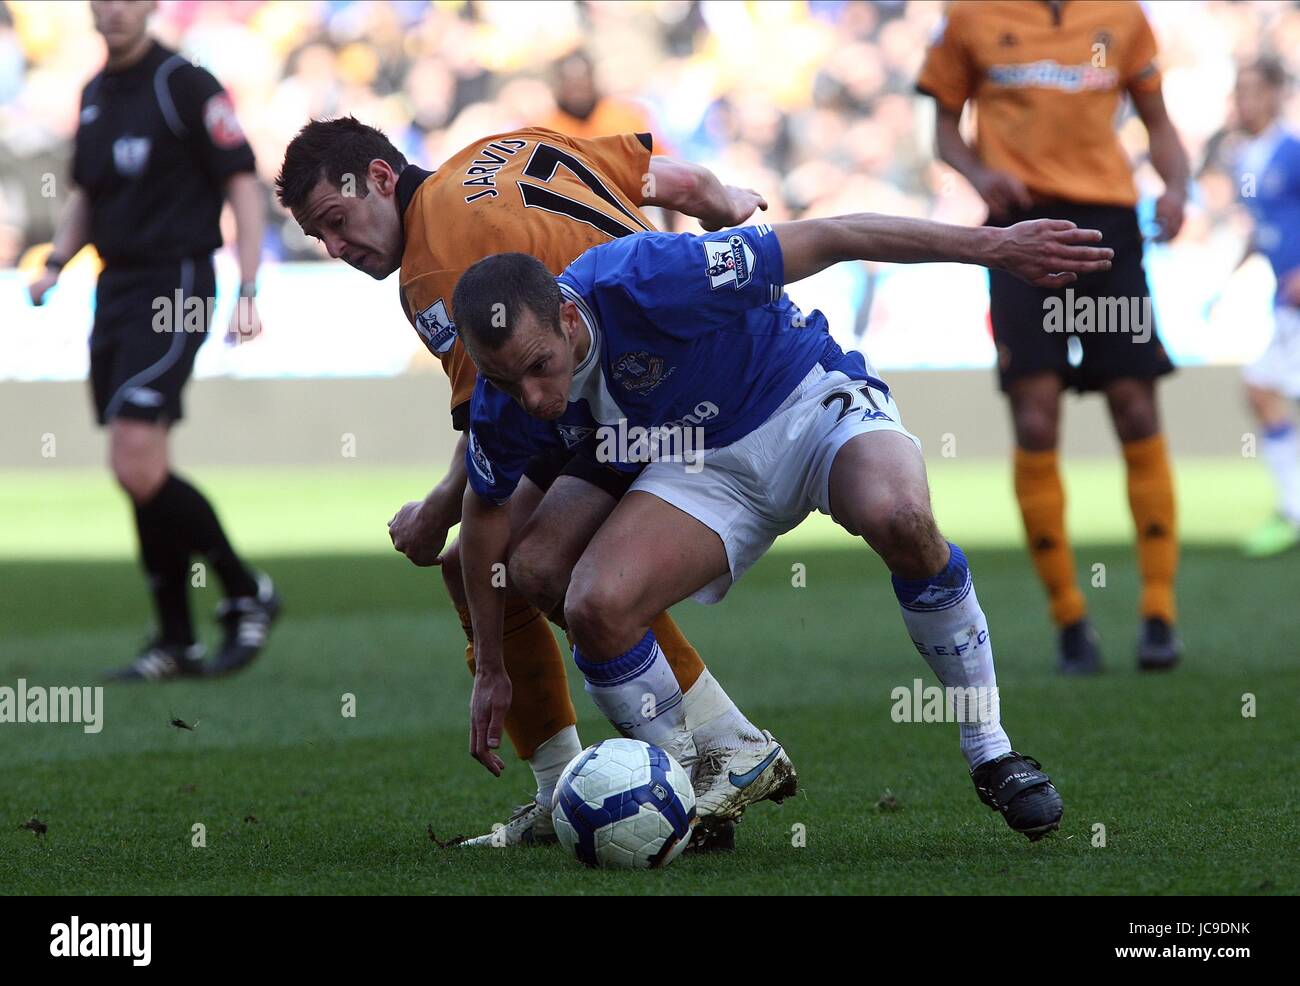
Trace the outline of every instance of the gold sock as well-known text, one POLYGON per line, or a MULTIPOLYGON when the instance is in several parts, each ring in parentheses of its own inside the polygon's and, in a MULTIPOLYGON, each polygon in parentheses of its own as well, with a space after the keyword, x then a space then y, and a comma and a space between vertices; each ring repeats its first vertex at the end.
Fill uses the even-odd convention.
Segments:
POLYGON ((1173 624, 1176 614, 1174 587, 1179 552, 1175 498, 1171 466, 1165 436, 1157 434, 1148 438, 1124 443, 1123 452, 1127 468, 1127 485, 1129 502, 1136 530, 1138 563, 1142 581, 1140 611, 1144 618, 1157 617, 1173 624))
POLYGON ((697 650, 692 646, 668 612, 664 610, 653 620, 650 627, 671 668, 683 694, 687 692, 696 682, 706 668, 697 650))
MULTIPOLYGON (((503 726, 520 759, 529 760, 542 743, 576 721, 576 715, 569 692, 564 657, 548 624, 539 610, 522 600, 507 602, 503 630, 503 661, 512 685, 512 705, 503 726)), ((471 675, 476 671, 468 609, 457 608, 471 641, 466 647, 466 659, 471 675)))
POLYGON ((1065 529, 1065 493, 1059 473, 1057 451, 1032 451, 1016 448, 1014 462, 1014 485, 1031 556, 1040 578, 1048 593, 1052 617, 1057 626, 1065 627, 1085 617, 1087 608, 1075 575, 1073 554, 1065 529))

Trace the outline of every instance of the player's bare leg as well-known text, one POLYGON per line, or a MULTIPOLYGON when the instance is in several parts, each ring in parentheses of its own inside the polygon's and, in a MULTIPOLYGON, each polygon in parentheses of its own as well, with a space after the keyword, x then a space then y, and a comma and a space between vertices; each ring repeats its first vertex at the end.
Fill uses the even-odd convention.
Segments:
POLYGON ((1084 596, 1077 583, 1073 554, 1065 528, 1065 493, 1059 470, 1057 450, 1063 381, 1055 371, 1027 375, 1011 382, 1008 388, 1016 445, 1014 468, 1015 491, 1033 564, 1048 594, 1052 618, 1058 629, 1057 665, 1061 673, 1088 674, 1100 672, 1102 663, 1097 635, 1088 618, 1084 596))
POLYGON ((1014 752, 1000 722, 991 642, 986 620, 978 602, 963 552, 942 537, 933 518, 923 458, 910 437, 894 431, 873 431, 850 438, 836 453, 829 477, 829 505, 836 523, 863 539, 883 558, 893 575, 893 584, 911 640, 944 686, 966 696, 958 708, 960 746, 982 801, 1001 812, 1011 828, 1035 839, 1058 826, 1062 812, 1061 799, 1037 763, 1014 752))
POLYGON ((566 596, 565 613, 575 645, 575 659, 587 680, 587 689, 606 716, 626 734, 664 748, 696 771, 697 811, 707 829, 738 818, 750 804, 767 799, 779 801, 794 793, 798 783, 792 763, 779 743, 744 720, 749 741, 721 743, 696 751, 694 735, 708 736, 708 729, 689 730, 687 710, 650 625, 655 615, 730 571, 723 542, 709 527, 650 493, 632 490, 619 503, 575 566, 566 596))
POLYGON ((1248 536, 1241 546, 1245 556, 1255 558, 1269 557, 1292 549, 1300 543, 1300 441, 1293 421, 1291 404, 1283 393, 1275 389, 1247 382, 1246 395, 1253 414, 1260 427, 1260 451, 1270 467, 1278 493, 1277 513, 1248 536))
MULTIPOLYGON (((562 474, 555 479, 541 503, 530 515, 523 531, 511 550, 510 573, 512 584, 538 607, 549 613, 557 625, 564 626, 563 603, 572 571, 592 537, 617 504, 619 495, 584 477, 562 474)), ((704 691, 695 687, 704 678, 712 679, 699 656, 678 630, 666 611, 657 615, 652 624, 686 698, 689 718, 692 692, 704 691)))
POLYGON ((562 619, 564 599, 572 571, 596 532, 618 503, 614 496, 585 481, 561 474, 528 517, 510 556, 509 572, 512 585, 541 609, 562 619))
MULTIPOLYGON (((617 504, 615 497, 580 478, 561 474, 530 518, 511 557, 511 582, 537 605, 563 619, 563 605, 573 570, 591 540, 617 504)), ((766 746, 762 733, 748 721, 707 668, 700 668, 697 660, 688 681, 673 650, 664 642, 665 635, 674 633, 681 639, 666 611, 655 615, 650 625, 665 652, 683 693, 686 722, 700 756, 747 745, 766 746)))
POLYGON ((607 663, 619 658, 642 639, 654 614, 681 600, 729 570, 723 541, 708 526, 652 495, 634 489, 624 497, 596 533, 573 570, 565 603, 566 620, 584 659, 593 663, 607 663))
POLYGON ((1175 629, 1174 582, 1178 560, 1175 495, 1168 452, 1160 427, 1155 380, 1128 378, 1115 380, 1106 385, 1105 394, 1116 433, 1122 445, 1127 473, 1128 496, 1136 532, 1138 560, 1142 579, 1141 617, 1142 624, 1137 647, 1138 666, 1143 670, 1168 670, 1179 662, 1183 648, 1175 629))

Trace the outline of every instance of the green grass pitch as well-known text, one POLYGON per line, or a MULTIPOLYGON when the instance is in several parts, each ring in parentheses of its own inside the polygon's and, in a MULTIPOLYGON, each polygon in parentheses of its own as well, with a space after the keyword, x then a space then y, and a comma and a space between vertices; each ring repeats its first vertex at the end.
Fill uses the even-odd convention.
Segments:
MULTIPOLYGON (((558 850, 441 850, 428 836, 478 835, 531 792, 528 768, 514 759, 495 781, 466 755, 468 687, 461 632, 433 570, 416 570, 389 548, 384 522, 431 480, 414 470, 193 470, 247 556, 276 576, 287 608, 266 656, 246 674, 223 682, 106 688, 103 732, 87 736, 78 725, 0 724, 0 887, 7 893, 451 893, 1295 894, 1300 887, 1295 761, 1300 748, 1300 678, 1294 640, 1300 555, 1247 563, 1232 542, 1270 509, 1264 467, 1230 460, 1181 462, 1178 474, 1186 542, 1179 585, 1186 664, 1171 676, 1140 677, 1133 667, 1136 577, 1120 468, 1114 463, 1071 463, 1067 475, 1077 561, 1104 644, 1109 671, 1097 680, 1066 681, 1053 674, 1051 625, 1021 543, 1006 464, 931 462, 937 514, 948 535, 966 547, 993 634, 1005 723, 1016 746, 1044 761, 1067 803, 1061 832, 1032 846, 977 801, 956 746, 956 726, 893 723, 890 690, 933 677, 907 641, 883 566, 867 551, 817 518, 781 542, 717 608, 683 604, 674 613, 731 695, 790 748, 803 792, 782 806, 758 805, 742 822, 736 853, 682 858, 662 873, 589 872, 558 850), (49 827, 42 838, 19 826, 34 815, 49 827), (356 696, 356 718, 341 716, 343 694, 356 696), (206 826, 206 848, 191 846, 193 824, 206 826), (794 564, 805 565, 806 587, 792 586, 794 564), (1255 695, 1256 716, 1243 717, 1243 694, 1255 695), (1105 565, 1105 587, 1091 586, 1096 564, 1105 565), (195 724, 192 733, 168 726, 174 716, 195 724)), ((124 501, 100 472, 0 473, 0 686, 93 684, 98 671, 131 657, 149 618, 124 501)), ((584 743, 611 735, 570 674, 584 743)), ((217 589, 193 592, 204 634, 217 589)))

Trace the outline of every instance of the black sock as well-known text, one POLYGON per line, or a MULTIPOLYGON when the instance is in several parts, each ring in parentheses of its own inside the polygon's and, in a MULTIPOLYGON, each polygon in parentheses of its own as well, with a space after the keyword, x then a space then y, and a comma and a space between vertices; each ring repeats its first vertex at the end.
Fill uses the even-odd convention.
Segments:
POLYGON ((206 557, 221 579, 227 595, 232 597, 255 596, 258 590, 256 579, 235 552, 230 544, 210 503, 196 488, 172 472, 148 506, 152 509, 156 507, 167 526, 187 543, 190 548, 206 557))
POLYGON ((188 585, 190 552, 187 545, 175 536, 160 522, 148 505, 135 505, 135 516, 141 551, 141 560, 148 577, 162 642, 191 646, 195 639, 188 598, 188 585))

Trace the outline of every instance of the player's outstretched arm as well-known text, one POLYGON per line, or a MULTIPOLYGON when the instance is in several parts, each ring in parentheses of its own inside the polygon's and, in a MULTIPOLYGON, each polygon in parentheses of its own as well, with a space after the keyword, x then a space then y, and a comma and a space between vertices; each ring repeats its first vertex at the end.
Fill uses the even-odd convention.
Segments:
POLYGON ((653 156, 651 160, 645 195, 641 204, 673 210, 697 219, 705 230, 710 231, 741 224, 758 209, 766 211, 768 202, 754 190, 724 184, 708 169, 698 165, 664 156, 653 156))
POLYGON ((901 263, 942 262, 968 263, 1003 270, 1039 287, 1058 288, 1072 283, 1081 274, 1110 269, 1113 250, 1098 245, 1103 235, 1097 230, 1081 229, 1069 221, 1048 219, 1028 221, 1004 228, 959 226, 902 217, 865 213, 773 225, 783 254, 785 283, 796 282, 839 262, 858 260, 901 263))
POLYGON ((88 196, 80 189, 74 189, 58 224, 44 272, 29 287, 31 301, 35 305, 42 304, 46 293, 57 283, 63 266, 89 242, 90 232, 90 206, 88 196))
POLYGON ((465 458, 467 443, 467 433, 462 433, 454 451, 446 476, 422 500, 407 502, 388 523, 389 534, 395 549, 407 556, 413 564, 423 567, 439 564, 450 528, 460 522, 464 494, 466 486, 465 458))
POLYGON ((508 506, 489 503, 467 485, 463 497, 461 520, 461 559, 466 595, 474 632, 475 677, 471 705, 470 754, 497 777, 505 766, 498 754, 505 717, 511 704, 511 683, 504 665, 502 641, 506 587, 500 574, 505 571, 511 530, 508 506))

